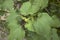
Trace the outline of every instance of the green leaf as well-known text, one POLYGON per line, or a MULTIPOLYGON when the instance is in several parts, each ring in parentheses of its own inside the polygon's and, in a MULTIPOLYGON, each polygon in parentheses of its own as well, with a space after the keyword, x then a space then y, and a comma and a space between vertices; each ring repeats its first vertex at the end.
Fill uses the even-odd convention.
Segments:
POLYGON ((30 14, 28 13, 27 13, 30 7, 31 7, 31 3, 29 2, 24 2, 26 3, 22 3, 24 4, 22 5, 20 10, 21 14, 26 15, 30 14))
POLYGON ((51 33, 52 38, 51 36, 52 39, 50 40, 59 40, 58 34, 57 33, 57 29, 52 28, 52 32, 51 30, 52 34, 51 33))
POLYGON ((50 32, 51 28, 50 24, 51 20, 50 16, 46 13, 42 13, 39 18, 38 18, 36 22, 34 22, 34 25, 33 23, 36 33, 39 33, 37 34, 41 35, 47 39, 45 40, 50 40, 51 36, 50 37, 51 33, 51 30, 50 32))
POLYGON ((25 39, 30 40, 46 40, 46 38, 41 35, 39 35, 34 32, 29 32, 27 38, 25 39))
POLYGON ((60 22, 59 18, 55 15, 53 15, 52 18, 54 20, 53 25, 53 27, 57 27, 55 28, 60 27, 60 22))
POLYGON ((48 0, 33 0, 31 3, 31 0, 30 1, 25 3, 21 6, 21 11, 20 9, 22 15, 23 14, 24 15, 33 14, 39 11, 40 8, 40 10, 46 7, 48 3, 48 0))
MULTIPOLYGON (((32 5, 28 12, 28 13, 32 14, 35 13, 40 10, 45 8, 47 6, 48 2, 48 0, 32 0, 34 1, 30 3, 32 4, 30 5, 32 5)), ((31 0, 29 0, 31 1, 33 1, 31 0)))
POLYGON ((2 8, 6 9, 10 9, 9 10, 13 8, 13 0, 5 0, 2 6, 2 8))
POLYGON ((25 29, 26 27, 29 31, 33 31, 34 33, 34 29, 32 23, 33 25, 33 22, 29 20, 28 23, 25 24, 25 29))
POLYGON ((10 11, 10 15, 7 17, 8 27, 10 30, 10 34, 8 36, 8 40, 23 40, 25 36, 25 32, 17 22, 17 14, 14 9, 11 9, 10 11))
POLYGON ((37 21, 39 19, 43 22, 51 26, 53 25, 54 21, 51 16, 48 15, 48 13, 39 13, 37 21))
POLYGON ((17 16, 17 13, 16 15, 15 10, 11 9, 10 14, 7 18, 8 26, 8 28, 12 30, 14 28, 20 27, 18 26, 17 25, 17 18, 16 20, 17 16))
POLYGON ((24 30, 23 30, 19 27, 19 28, 14 29, 16 30, 10 30, 10 33, 8 37, 8 40, 23 40, 25 36, 25 34, 24 30))

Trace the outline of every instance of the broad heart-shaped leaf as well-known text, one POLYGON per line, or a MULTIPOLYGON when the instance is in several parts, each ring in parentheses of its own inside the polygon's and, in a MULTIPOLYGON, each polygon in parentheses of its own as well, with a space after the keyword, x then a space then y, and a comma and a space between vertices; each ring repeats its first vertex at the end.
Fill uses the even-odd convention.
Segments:
POLYGON ((31 3, 31 0, 30 1, 25 3, 21 6, 21 11, 20 9, 21 13, 21 14, 25 15, 37 13, 35 12, 39 11, 39 9, 42 9, 46 7, 48 3, 48 0, 33 0, 31 3))
POLYGON ((30 2, 27 2, 23 3, 23 4, 20 9, 21 14, 26 15, 30 14, 28 13, 27 13, 30 7, 31 7, 31 3, 30 2))
POLYGON ((31 4, 31 7, 28 11, 29 14, 31 14, 35 13, 40 10, 44 9, 48 4, 48 0, 33 0, 33 3, 32 0, 30 0, 31 4))
POLYGON ((51 28, 51 24, 50 26, 52 20, 50 16, 46 13, 42 13, 39 18, 38 18, 36 22, 33 23, 36 33, 40 34, 41 35, 47 39, 45 40, 50 40, 51 36, 51 30, 50 32, 51 28))
POLYGON ((51 40, 59 40, 58 34, 57 33, 57 29, 53 28, 52 27, 51 34, 51 40))
POLYGON ((53 15, 52 18, 54 20, 53 25, 53 27, 57 28, 60 27, 60 22, 59 18, 55 15, 53 15))
POLYGON ((17 19, 16 21, 17 13, 15 13, 15 12, 12 8, 10 11, 10 15, 7 17, 8 27, 10 29, 16 28, 19 27, 18 25, 17 27, 14 25, 17 25, 17 19))
POLYGON ((11 9, 10 11, 10 15, 7 17, 8 27, 10 30, 10 34, 8 36, 8 40, 23 40, 25 36, 25 32, 24 31, 21 27, 21 26, 17 24, 17 20, 16 17, 17 19, 17 14, 14 9, 11 9))
POLYGON ((19 27, 19 28, 14 29, 16 30, 10 30, 10 33, 8 37, 8 40, 23 40, 25 36, 25 34, 24 30, 23 30, 19 27))
POLYGON ((40 20, 43 22, 47 22, 45 23, 51 26, 53 25, 54 21, 52 18, 52 17, 49 16, 48 13, 39 13, 38 18, 40 20))

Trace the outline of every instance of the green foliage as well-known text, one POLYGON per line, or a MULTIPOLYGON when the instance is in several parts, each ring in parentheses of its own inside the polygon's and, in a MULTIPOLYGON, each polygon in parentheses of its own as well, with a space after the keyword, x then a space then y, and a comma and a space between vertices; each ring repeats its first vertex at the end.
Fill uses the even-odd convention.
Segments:
MULTIPOLYGON (((45 13, 40 14, 43 16, 39 17, 36 22, 35 21, 33 25, 34 25, 34 28, 35 28, 36 33, 38 33, 39 35, 41 35, 46 38, 45 40, 50 40, 50 38, 51 36, 50 36, 51 31, 50 30, 51 30, 50 23, 51 22, 51 18, 45 13)), ((43 40, 44 40, 44 39, 43 40)))
POLYGON ((23 40, 25 36, 25 32, 24 31, 17 23, 17 18, 16 20, 17 15, 13 9, 11 9, 9 17, 7 18, 8 24, 8 28, 10 29, 10 33, 8 37, 8 40, 23 40))
POLYGON ((57 27, 57 29, 60 25, 60 21, 59 18, 55 15, 52 16, 52 17, 54 21, 53 27, 57 27))
POLYGON ((52 31, 51 35, 52 33, 52 40, 59 40, 59 38, 57 34, 57 30, 53 28, 51 31, 52 31))
POLYGON ((20 10, 20 12, 24 15, 28 15, 30 13, 27 13, 30 7, 31 7, 31 3, 30 2, 27 2, 23 3, 23 4, 20 10))
POLYGON ((30 21, 29 22, 25 24, 25 28, 26 28, 30 31, 34 31, 33 25, 33 21, 28 20, 30 21))
MULTIPOLYGON (((8 37, 8 40, 23 40, 25 36, 25 34, 24 29, 23 31, 20 27, 13 30, 10 30, 10 33, 8 37)), ((16 25, 16 27, 17 27, 17 26, 16 25)))
POLYGON ((31 0, 30 1, 23 4, 20 11, 22 12, 20 13, 24 15, 33 14, 39 11, 40 8, 40 10, 46 7, 48 3, 48 0, 33 0, 33 1, 31 0), (32 1, 32 3, 30 2, 32 1))
POLYGON ((27 40, 46 40, 46 38, 44 36, 40 35, 37 34, 33 32, 29 32, 28 36, 29 35, 28 37, 27 35, 27 40))
POLYGON ((3 3, 1 8, 5 9, 9 9, 9 10, 13 8, 13 0, 5 0, 4 3, 3 3))
MULTIPOLYGON (((48 9, 50 10, 50 14, 43 11, 46 7, 47 7, 48 3, 49 0, 28 0, 30 1, 25 0, 28 2, 23 2, 21 8, 18 10, 20 14, 17 14, 19 13, 15 11, 18 9, 14 9, 14 5, 13 7, 14 3, 14 1, 12 0, 4 0, 6 1, 1 0, 0 3, 0 9, 3 9, 1 10, 0 11, 0 15, 2 15, 6 13, 7 12, 2 12, 6 10, 5 9, 9 11, 8 13, 10 14, 6 19, 7 23, 7 27, 10 31, 9 30, 8 40, 24 40, 24 38, 27 40, 59 40, 59 38, 57 37, 59 37, 57 33, 57 28, 59 28, 60 26, 60 20, 56 14, 52 14, 55 13, 55 8, 54 10, 50 9, 52 10, 48 9), (50 17, 50 15, 51 15, 51 16, 50 17), (19 23, 18 24, 18 22, 19 22, 19 23)), ((23 0, 17 0, 20 1, 25 1, 23 0)), ((21 5, 21 4, 20 3, 20 5, 21 5)), ((0 19, 1 19, 1 18, 0 17, 0 19)))
POLYGON ((5 1, 3 5, 3 9, 8 9, 10 14, 7 18, 8 26, 6 26, 10 29, 10 33, 8 37, 8 40, 23 40, 25 36, 24 34, 26 33, 22 30, 22 29, 17 23, 17 18, 16 20, 17 15, 14 9, 13 8, 13 1, 11 0, 5 0, 5 1))

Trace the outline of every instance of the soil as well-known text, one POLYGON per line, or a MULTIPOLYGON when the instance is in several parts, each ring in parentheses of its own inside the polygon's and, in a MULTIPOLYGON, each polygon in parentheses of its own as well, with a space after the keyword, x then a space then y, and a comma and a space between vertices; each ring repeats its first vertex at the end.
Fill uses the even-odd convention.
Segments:
POLYGON ((0 40, 7 40, 8 32, 8 31, 4 26, 3 28, 0 24, 0 40))

